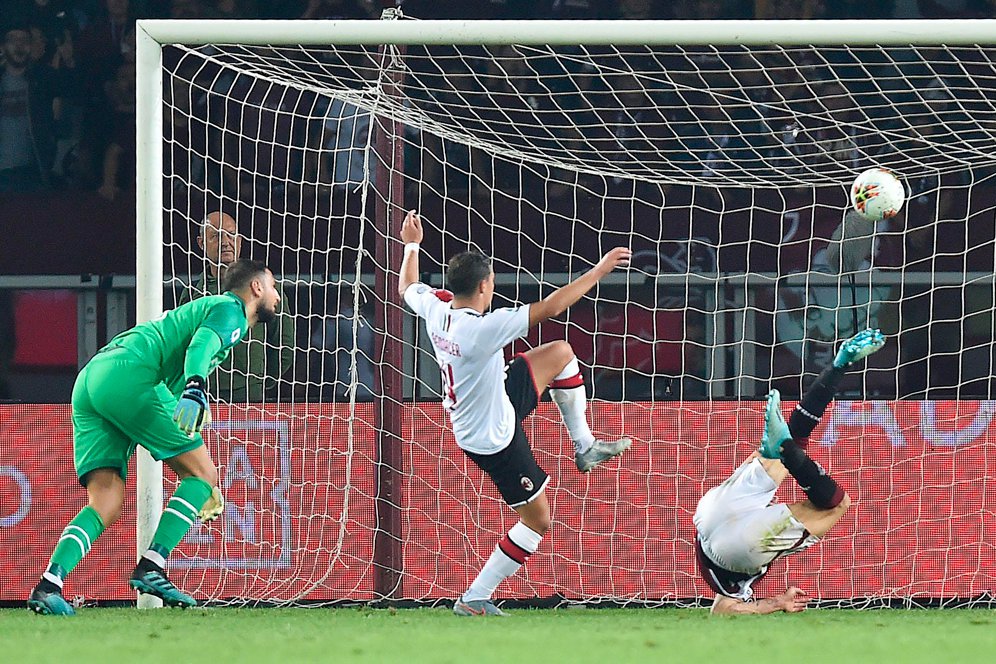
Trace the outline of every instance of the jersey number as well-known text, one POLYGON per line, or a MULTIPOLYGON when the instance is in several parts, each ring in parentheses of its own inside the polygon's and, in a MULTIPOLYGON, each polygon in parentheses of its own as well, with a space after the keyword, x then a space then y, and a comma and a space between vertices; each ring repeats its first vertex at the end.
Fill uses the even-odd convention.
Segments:
POLYGON ((452 364, 445 363, 440 366, 444 391, 447 399, 450 401, 449 410, 454 410, 456 407, 455 380, 452 364))

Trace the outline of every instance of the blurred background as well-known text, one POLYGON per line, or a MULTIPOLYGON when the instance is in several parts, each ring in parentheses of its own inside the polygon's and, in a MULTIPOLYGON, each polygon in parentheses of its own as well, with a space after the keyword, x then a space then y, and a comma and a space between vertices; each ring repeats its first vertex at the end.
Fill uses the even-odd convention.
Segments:
MULTIPOLYGON (((3 0, 0 69, 0 401, 67 402, 76 371, 111 334, 134 323, 135 221, 135 20, 141 18, 226 18, 379 19, 384 3, 366 0, 3 0)), ((990 18, 996 16, 995 0, 728 0, 485 0, 406 0, 403 12, 417 18, 607 19, 990 18)), ((688 294, 663 291, 626 293, 629 321, 618 311, 599 311, 599 329, 606 339, 637 338, 628 352, 602 346, 599 398, 642 398, 735 396, 740 388, 710 388, 726 378, 707 357, 706 343, 683 350, 679 342, 705 330, 704 309, 689 318, 681 313, 688 294), (664 326, 679 328, 678 338, 661 338, 658 349, 646 340, 664 326), (628 396, 621 387, 633 365, 641 365, 628 396)), ((908 331, 910 357, 890 359, 890 369, 907 372, 904 389, 891 373, 872 393, 887 397, 988 396, 991 392, 992 289, 980 291, 983 303, 972 305, 970 293, 947 299, 913 281, 904 293, 908 331), (981 360, 952 368, 942 360, 945 353, 958 353, 968 338, 981 360), (970 364, 977 369, 972 377, 961 371, 970 364), (942 359, 929 367, 927 353, 942 359), (983 314, 972 319, 972 306, 983 314)), ((924 210, 926 233, 897 234, 876 248, 877 266, 904 265, 907 270, 966 272, 992 269, 992 232, 969 238, 967 230, 948 234, 936 224, 948 217, 964 221, 975 209, 990 210, 994 189, 987 171, 912 181, 910 207, 924 210), (972 199, 957 194, 971 177, 972 199), (944 241, 962 244, 945 250, 944 241), (942 196, 942 184, 955 193, 942 196)), ((323 303, 320 315, 308 315, 309 292, 287 291, 300 316, 294 335, 301 350, 294 362, 297 382, 336 384, 351 356, 336 358, 339 334, 350 334, 349 343, 373 344, 356 302, 323 303)), ((242 198, 261 183, 240 181, 243 169, 211 166, 244 158, 246 148, 222 133, 197 136, 188 126, 184 153, 203 153, 210 158, 166 165, 168 177, 202 183, 197 195, 174 210, 193 224, 240 189, 242 198)), ((686 271, 744 271, 749 261, 736 259, 737 246, 745 240, 734 231, 722 236, 709 202, 696 202, 702 216, 689 220, 683 237, 648 236, 659 273, 662 255, 686 271)), ((314 148, 349 149, 369 119, 334 101, 320 112, 321 136, 299 131, 302 180, 331 191, 352 182, 349 162, 324 163, 314 148)), ((762 346, 784 340, 790 368, 778 369, 779 359, 763 358, 758 379, 806 372, 804 351, 793 346, 808 334, 792 314, 770 328, 777 339, 761 339, 762 346)), ((736 150, 720 125, 700 124, 699 141, 717 175, 736 150)), ((785 288, 762 307, 802 311, 820 292, 785 288)), ((785 125, 800 160, 811 147, 847 139, 785 125)), ((808 261, 786 265, 783 253, 753 259, 751 271, 809 270, 808 261)), ((419 176, 431 192, 454 186, 446 169, 422 165, 419 176)), ((945 80, 935 74, 919 83, 921 100, 946 104, 945 80)), ((530 256, 526 246, 523 269, 565 271, 572 266, 546 263, 550 254, 530 256)), ((343 390, 300 392, 289 389, 270 398, 343 398, 343 390)), ((546 191, 547 210, 578 205, 578 198, 546 191)), ((612 181, 589 184, 587 205, 611 193, 612 181)), ((827 238, 839 219, 839 213, 810 221, 827 238)), ((667 193, 676 206, 695 195, 692 189, 676 186, 667 193)), ((816 96, 845 99, 851 90, 835 93, 833 81, 825 81, 816 96)), ((654 194, 630 193, 652 219, 654 194)), ((799 206, 822 209, 813 193, 791 192, 807 200, 799 206)), ((193 247, 197 228, 175 241, 193 247)), ((903 317, 885 307, 882 325, 903 317)), ((269 226, 239 222, 241 234, 269 226)), ((783 386, 791 395, 803 386, 793 379, 783 386)), ((533 294, 528 290, 505 291, 509 299, 533 294)), ((620 110, 643 102, 616 98, 620 110)), ((434 257, 443 262, 447 247, 436 246, 434 257)), ((572 110, 563 108, 549 115, 554 122, 572 110)), ((183 68, 183 57, 173 54, 174 72, 183 68)), ((175 200, 189 193, 173 184, 175 200)), ((831 340, 837 321, 815 322, 829 326, 831 340)), ((361 380, 372 370, 360 361, 361 380)), ((611 135, 612 119, 600 119, 611 135)), ((779 215, 794 207, 784 202, 779 215)), ((799 84, 800 95, 813 92, 799 84)), ((235 214, 244 200, 230 206, 235 214)))

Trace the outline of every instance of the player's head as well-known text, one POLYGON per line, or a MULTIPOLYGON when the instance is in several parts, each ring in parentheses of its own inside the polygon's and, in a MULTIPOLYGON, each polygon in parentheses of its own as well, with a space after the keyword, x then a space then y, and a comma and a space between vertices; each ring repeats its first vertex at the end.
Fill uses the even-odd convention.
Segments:
POLYGON ((205 257, 211 265, 217 267, 222 266, 227 267, 239 259, 241 247, 241 241, 235 220, 232 216, 220 211, 208 213, 202 222, 197 241, 205 257))
POLYGON ((240 296, 247 305, 247 314, 250 307, 255 306, 256 318, 257 322, 268 323, 275 319, 280 300, 280 294, 276 289, 274 276, 263 262, 247 259, 242 259, 236 261, 229 266, 224 279, 223 290, 232 292, 240 296))
POLYGON ((446 287, 458 298, 472 298, 480 294, 485 298, 484 305, 489 307, 494 291, 494 275, 490 259, 479 252, 473 251, 466 251, 455 255, 449 261, 446 275, 446 287))

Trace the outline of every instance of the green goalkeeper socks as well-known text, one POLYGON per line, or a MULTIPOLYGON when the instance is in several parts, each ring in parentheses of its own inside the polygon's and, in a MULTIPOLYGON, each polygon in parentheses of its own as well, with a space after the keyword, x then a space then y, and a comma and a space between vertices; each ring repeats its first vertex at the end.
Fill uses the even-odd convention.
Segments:
POLYGON ((167 504, 146 556, 161 567, 172 550, 181 540, 193 524, 199 512, 212 493, 212 487, 201 478, 190 476, 181 481, 167 504))
POLYGON ((69 524, 65 527, 53 553, 49 567, 42 577, 60 586, 62 581, 75 567, 91 548, 93 543, 104 530, 104 525, 100 516, 93 507, 89 506, 83 508, 69 524))

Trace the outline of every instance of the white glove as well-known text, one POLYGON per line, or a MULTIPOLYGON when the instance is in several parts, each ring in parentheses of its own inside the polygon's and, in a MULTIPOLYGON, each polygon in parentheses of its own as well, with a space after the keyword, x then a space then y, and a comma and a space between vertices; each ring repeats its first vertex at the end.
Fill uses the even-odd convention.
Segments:
POLYGON ((223 514, 225 502, 219 487, 215 486, 212 491, 212 495, 208 499, 202 507, 198 514, 199 518, 204 522, 209 522, 214 520, 223 514))

